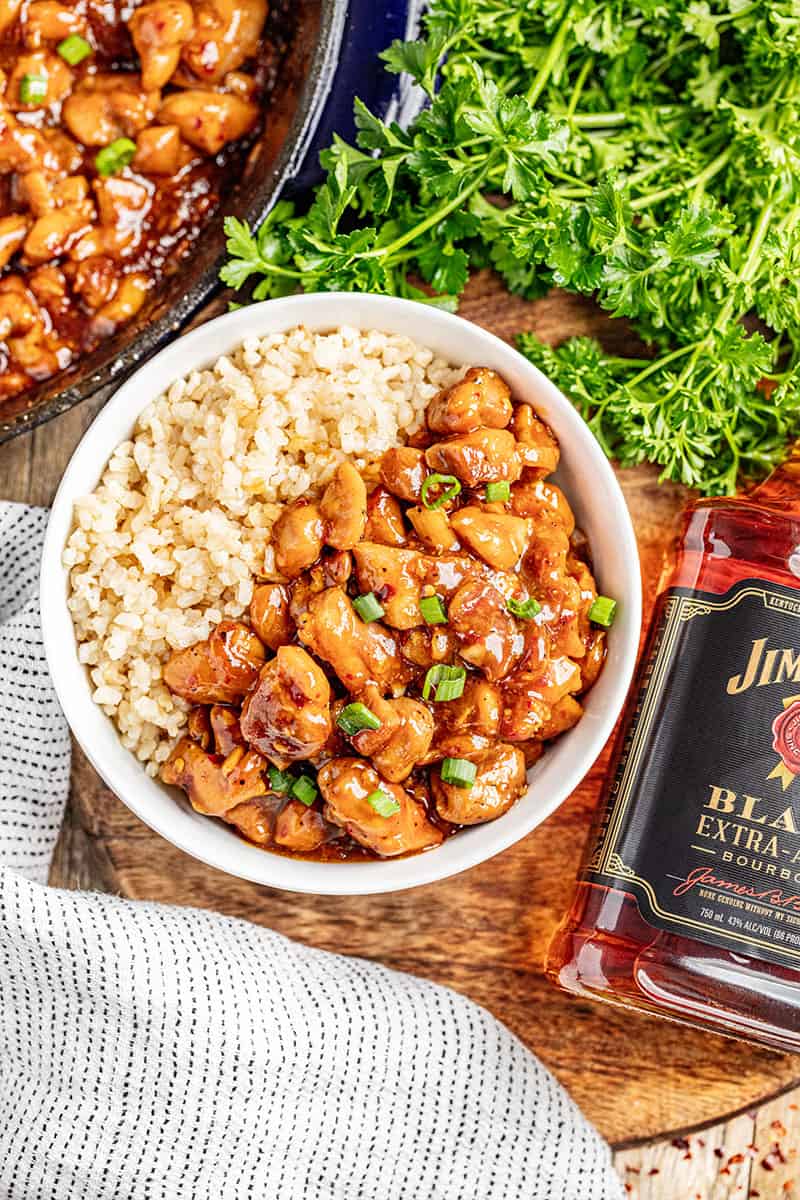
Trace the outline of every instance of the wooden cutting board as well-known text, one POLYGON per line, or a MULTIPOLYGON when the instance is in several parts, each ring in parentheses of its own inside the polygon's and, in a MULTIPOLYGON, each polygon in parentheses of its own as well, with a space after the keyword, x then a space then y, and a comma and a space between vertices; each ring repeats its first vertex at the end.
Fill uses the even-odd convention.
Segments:
MULTIPOLYGON (((130 897, 205 907, 260 923, 315 946, 372 959, 447 984, 488 1008, 518 1035, 555 1072, 588 1115, 611 1141, 622 1145, 694 1128, 755 1105, 800 1082, 800 1060, 565 996, 545 982, 541 965, 550 933, 567 907, 591 812, 602 788, 607 751, 582 785, 550 820, 512 849, 454 879, 391 897, 320 898, 291 895, 228 878, 179 852, 140 823, 100 782, 81 754, 75 756, 72 796, 51 879, 62 886, 102 889, 130 897)), ((570 333, 594 333, 619 354, 633 349, 628 331, 579 299, 560 294, 529 304, 509 296, 490 275, 474 278, 460 313, 510 340, 518 330, 533 329, 546 340, 557 341, 570 333)), ((47 502, 89 414, 86 409, 0 451, 0 495, 47 502)), ((686 496, 679 487, 658 485, 655 472, 645 468, 618 473, 637 529, 649 612, 664 550, 686 496)))

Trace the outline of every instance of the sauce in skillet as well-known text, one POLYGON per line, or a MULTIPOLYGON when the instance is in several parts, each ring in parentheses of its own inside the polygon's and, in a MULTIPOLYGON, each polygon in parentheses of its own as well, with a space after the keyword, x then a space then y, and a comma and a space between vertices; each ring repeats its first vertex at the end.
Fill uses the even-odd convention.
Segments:
POLYGON ((160 278, 184 257, 235 178, 247 147, 258 128, 271 65, 264 30, 267 0, 151 0, 138 6, 113 0, 0 0, 0 405, 69 365, 138 313, 160 278))

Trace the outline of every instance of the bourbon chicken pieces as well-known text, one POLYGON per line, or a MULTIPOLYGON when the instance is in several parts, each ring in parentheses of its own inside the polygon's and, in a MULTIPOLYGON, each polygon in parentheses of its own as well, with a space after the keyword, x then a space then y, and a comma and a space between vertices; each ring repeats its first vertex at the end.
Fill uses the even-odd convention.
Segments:
POLYGON ((540 758, 545 743, 574 726, 583 713, 582 698, 602 671, 614 602, 597 594, 586 549, 565 496, 546 476, 559 464, 554 435, 527 404, 516 403, 502 377, 481 366, 433 398, 414 444, 388 450, 368 483, 349 462, 339 464, 323 491, 286 505, 272 528, 271 551, 277 574, 254 587, 248 622, 223 621, 205 641, 174 653, 164 666, 164 681, 190 705, 187 730, 161 771, 164 781, 183 788, 196 811, 225 819, 252 843, 280 852, 332 861, 405 855, 431 849, 465 826, 491 821, 506 813, 527 789, 526 769, 540 758))
POLYGON ((97 0, 7 0, 0 8, 0 407, 18 393, 65 368, 137 314, 160 278, 183 257, 233 181, 261 115, 268 49, 262 37, 268 0, 147 0, 139 5, 97 0))

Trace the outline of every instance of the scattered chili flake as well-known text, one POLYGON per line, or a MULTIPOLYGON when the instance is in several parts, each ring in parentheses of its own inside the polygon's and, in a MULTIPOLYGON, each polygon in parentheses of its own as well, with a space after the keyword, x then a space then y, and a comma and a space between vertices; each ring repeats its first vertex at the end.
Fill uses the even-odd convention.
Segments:
POLYGON ((771 1171, 775 1169, 777 1165, 785 1164, 787 1160, 782 1151, 779 1144, 775 1143, 772 1149, 762 1160, 761 1165, 764 1170, 771 1171))
POLYGON ((719 1158, 724 1158, 724 1150, 720 1147, 715 1147, 714 1150, 714 1155, 719 1158))
POLYGON ((649 1170, 648 1175, 650 1176, 654 1176, 660 1174, 660 1170, 654 1167, 649 1170))
POLYGON ((675 1149, 686 1150, 691 1146, 689 1140, 683 1137, 679 1137, 672 1140, 671 1144, 675 1149))
POLYGON ((778 1137, 784 1137, 788 1134, 786 1128, 780 1120, 776 1119, 771 1124, 770 1128, 775 1131, 778 1137))

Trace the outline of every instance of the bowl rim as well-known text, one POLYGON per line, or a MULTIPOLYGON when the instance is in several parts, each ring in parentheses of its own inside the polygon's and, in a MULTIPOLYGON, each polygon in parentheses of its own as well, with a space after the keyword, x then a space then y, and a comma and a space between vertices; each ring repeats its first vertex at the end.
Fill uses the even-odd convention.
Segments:
MULTIPOLYGON (((86 430, 71 457, 52 503, 44 542, 40 576, 40 611, 45 654, 58 700, 76 740, 99 776, 134 814, 173 845, 203 863, 237 877, 286 891, 317 895, 363 895, 398 891, 440 881, 492 858, 531 832, 559 807, 591 769, 609 737, 625 701, 636 662, 641 624, 642 591, 638 551, 630 515, 613 469, 596 439, 576 410, 550 380, 506 342, 471 321, 415 301, 380 295, 326 292, 272 299, 219 316, 170 343, 126 379, 86 430), (503 818, 464 830, 438 848, 408 857, 360 863, 315 863, 256 848, 206 816, 197 818, 223 832, 242 849, 240 862, 226 862, 219 836, 197 838, 213 847, 214 853, 175 828, 181 808, 158 781, 151 780, 133 754, 125 749, 111 721, 92 700, 88 669, 80 663, 67 601, 68 573, 60 558, 73 525, 73 501, 96 486, 115 447, 125 440, 143 409, 173 381, 209 363, 247 338, 298 326, 319 332, 344 325, 405 334, 432 348, 438 337, 457 332, 471 340, 464 361, 479 362, 482 347, 490 358, 508 359, 536 388, 538 408, 544 398, 570 428, 569 443, 598 475, 613 510, 609 514, 626 586, 621 622, 615 622, 613 673, 602 712, 592 713, 587 748, 562 765, 558 783, 521 818, 518 811, 530 799, 538 767, 555 753, 545 754, 529 776, 529 790, 503 818), (153 811, 139 795, 134 776, 156 786, 174 810, 153 811), (118 752, 98 752, 94 742, 107 726, 113 730, 118 752), (511 829, 502 822, 517 810, 517 818, 511 829), (460 853, 443 851, 457 843, 460 853)), ((575 730, 590 719, 588 708, 575 730)), ((613 665, 607 661, 601 681, 613 665)))

